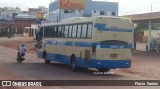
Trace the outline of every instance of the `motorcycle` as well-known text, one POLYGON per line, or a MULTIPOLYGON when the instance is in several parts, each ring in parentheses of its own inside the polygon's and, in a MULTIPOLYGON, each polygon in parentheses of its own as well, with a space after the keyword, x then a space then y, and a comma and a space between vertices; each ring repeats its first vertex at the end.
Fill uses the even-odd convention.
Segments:
POLYGON ((22 61, 26 60, 25 59, 24 54, 20 54, 22 55, 18 54, 17 58, 17 62, 22 63, 22 61))

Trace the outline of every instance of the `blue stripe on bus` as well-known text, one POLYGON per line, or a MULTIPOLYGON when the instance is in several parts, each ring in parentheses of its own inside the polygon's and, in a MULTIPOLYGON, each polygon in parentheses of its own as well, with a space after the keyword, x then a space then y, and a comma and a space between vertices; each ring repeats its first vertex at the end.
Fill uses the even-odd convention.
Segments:
MULTIPOLYGON (((131 64, 131 60, 130 59, 124 60, 116 60, 118 59, 114 60, 108 60, 100 59, 102 60, 98 59, 90 59, 90 60, 86 62, 85 59, 86 58, 82 58, 78 57, 76 58, 77 64, 78 67, 93 68, 130 68, 131 64)), ((49 60, 59 62, 63 64, 70 64, 70 56, 68 56, 57 54, 51 53, 47 53, 47 60, 49 60)), ((43 53, 42 52, 38 52, 38 58, 42 58, 43 56, 42 57, 43 53)))
POLYGON ((63 45, 68 46, 72 46, 72 42, 64 42, 65 44, 63 45))
POLYGON ((133 32, 133 30, 131 29, 118 29, 110 28, 106 28, 106 25, 108 24, 95 23, 94 27, 95 26, 96 29, 97 27, 97 30, 102 31, 109 31, 122 32, 133 32))
POLYGON ((108 45, 101 44, 96 46, 101 46, 98 48, 114 48, 112 49, 121 48, 132 48, 132 45, 131 44, 125 45, 121 46, 123 45, 118 46, 116 45, 109 45, 108 45))
POLYGON ((53 44, 52 41, 46 41, 46 44, 53 44))
POLYGON ((95 43, 91 42, 75 42, 75 46, 82 47, 93 47, 91 46, 95 43))
MULTIPOLYGON (((75 42, 75 46, 80 47, 92 47, 93 44, 96 44, 97 48, 116 48, 114 49, 119 48, 132 48, 132 44, 122 45, 116 46, 118 45, 107 45, 106 43, 106 45, 94 42, 75 42)), ((55 45, 60 45, 69 46, 73 46, 73 43, 72 45, 73 42, 68 42, 70 41, 66 42, 50 41, 46 41, 46 44, 55 45)))

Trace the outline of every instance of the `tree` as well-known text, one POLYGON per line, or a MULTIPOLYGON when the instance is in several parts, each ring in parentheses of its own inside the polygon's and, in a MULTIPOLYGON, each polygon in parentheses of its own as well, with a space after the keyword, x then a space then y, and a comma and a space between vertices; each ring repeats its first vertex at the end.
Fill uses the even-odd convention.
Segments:
POLYGON ((135 29, 135 33, 142 33, 146 30, 148 29, 148 24, 144 23, 137 23, 137 25, 135 29))

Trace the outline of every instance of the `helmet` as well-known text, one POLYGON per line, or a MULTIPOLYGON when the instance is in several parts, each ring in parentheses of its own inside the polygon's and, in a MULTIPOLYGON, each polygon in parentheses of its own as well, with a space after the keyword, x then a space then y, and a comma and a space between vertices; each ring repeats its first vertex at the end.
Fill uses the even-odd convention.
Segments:
POLYGON ((21 44, 21 46, 26 46, 23 44, 21 44))

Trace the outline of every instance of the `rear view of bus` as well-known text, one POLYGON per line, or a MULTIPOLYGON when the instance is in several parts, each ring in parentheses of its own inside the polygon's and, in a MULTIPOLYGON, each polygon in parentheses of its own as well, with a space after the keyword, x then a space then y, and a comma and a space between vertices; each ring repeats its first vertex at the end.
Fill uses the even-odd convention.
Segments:
POLYGON ((132 55, 131 52, 133 40, 133 26, 130 20, 129 19, 119 18, 109 17, 111 18, 102 17, 98 17, 100 18, 96 18, 94 24, 94 29, 93 34, 94 34, 92 39, 95 39, 92 41, 96 42, 96 44, 92 46, 92 57, 96 57, 93 59, 97 59, 93 62, 93 67, 97 68, 100 71, 109 71, 109 69, 120 68, 130 68, 131 64, 131 59, 132 55))

